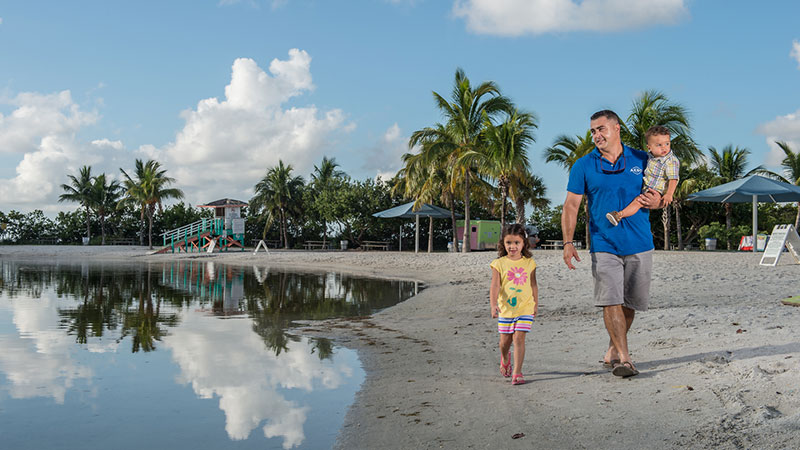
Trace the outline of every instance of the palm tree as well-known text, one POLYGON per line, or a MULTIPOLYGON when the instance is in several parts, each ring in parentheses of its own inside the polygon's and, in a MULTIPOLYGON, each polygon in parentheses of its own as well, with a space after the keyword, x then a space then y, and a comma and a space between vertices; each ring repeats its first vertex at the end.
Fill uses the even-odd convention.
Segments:
MULTIPOLYGON (((591 152, 596 147, 591 137, 591 133, 588 129, 584 136, 577 135, 573 137, 566 135, 561 135, 557 136, 552 146, 546 149, 544 154, 546 162, 555 162, 563 167, 569 172, 577 160, 591 152)), ((587 248, 590 248, 590 232, 589 234, 590 223, 588 199, 584 196, 586 203, 584 210, 586 216, 585 235, 587 248)))
MULTIPOLYGON (((749 172, 745 172, 745 169, 748 164, 747 157, 750 153, 750 149, 744 148, 734 147, 728 144, 720 153, 714 146, 709 146, 710 160, 711 167, 718 179, 718 184, 722 184, 734 181, 745 177, 755 173, 764 172, 763 166, 759 166, 749 172)), ((732 207, 731 203, 724 203, 726 218, 726 227, 729 231, 731 227, 732 207)), ((731 243, 729 237, 727 240, 727 249, 731 249, 731 243)))
POLYGON ((289 248, 287 229, 287 220, 289 216, 297 213, 300 205, 301 191, 304 181, 300 176, 292 177, 293 166, 285 165, 280 159, 278 166, 268 169, 265 176, 255 185, 255 195, 250 201, 251 208, 257 215, 262 211, 268 215, 264 230, 264 235, 277 217, 279 221, 281 230, 281 239, 285 248, 289 248))
POLYGON ((505 227, 505 219, 507 207, 507 199, 513 183, 518 183, 530 177, 530 166, 528 160, 527 147, 535 141, 533 130, 537 127, 535 115, 528 113, 520 112, 515 109, 502 124, 495 125, 487 118, 484 122, 483 138, 485 145, 465 152, 461 157, 466 165, 477 167, 479 172, 497 181, 500 192, 501 208, 501 227, 505 227))
MULTIPOLYGON (((499 113, 512 111, 512 105, 509 99, 501 95, 498 86, 493 82, 484 82, 474 88, 461 68, 456 70, 453 89, 450 101, 433 91, 434 100, 446 119, 446 126, 440 124, 432 128, 427 128, 413 132, 410 141, 411 146, 426 139, 435 140, 444 131, 448 136, 440 136, 448 145, 437 147, 437 158, 447 160, 447 167, 450 172, 449 180, 452 186, 463 184, 465 209, 465 230, 470 230, 470 197, 473 168, 460 158, 469 151, 478 149, 481 145, 480 138, 486 119, 492 119, 499 113)), ((470 251, 470 239, 465 238, 462 249, 465 254, 470 251)))
POLYGON ((639 98, 635 99, 626 123, 622 124, 622 130, 621 134, 622 140, 626 145, 645 151, 647 150, 646 133, 649 128, 656 125, 663 126, 670 130, 671 140, 671 149, 679 160, 688 164, 693 164, 703 155, 691 136, 691 127, 689 123, 689 114, 687 109, 681 105, 670 101, 665 94, 654 90, 643 92, 639 98))
MULTIPOLYGON (((775 143, 783 150, 786 155, 781 164, 784 170, 785 181, 796 185, 800 185, 800 151, 794 152, 786 142, 776 141, 775 143)), ((795 221, 795 229, 797 229, 800 224, 800 202, 798 202, 798 210, 795 221)))
MULTIPOLYGON (((449 181, 448 171, 444 160, 436 158, 435 146, 442 144, 434 140, 425 140, 409 145, 413 147, 418 144, 421 150, 416 153, 407 153, 402 156, 403 166, 396 175, 392 193, 407 198, 413 199, 415 203, 414 209, 418 209, 424 203, 435 203, 437 199, 449 209, 451 214, 452 234, 452 242, 455 249, 457 244, 455 205, 455 191, 449 181)), ((428 252, 432 252, 433 240, 433 218, 429 216, 428 252)))
POLYGON ((525 209, 526 203, 530 203, 534 208, 544 208, 549 206, 550 201, 546 196, 547 190, 542 178, 537 175, 530 175, 528 178, 516 180, 512 179, 511 188, 509 192, 510 197, 515 203, 517 215, 517 223, 526 224, 525 209))
POLYGON ((87 239, 90 239, 90 212, 92 185, 93 181, 91 173, 91 166, 83 166, 79 171, 79 177, 76 178, 74 175, 67 175, 71 182, 70 184, 62 184, 61 187, 66 193, 59 195, 59 202, 68 201, 80 203, 85 209, 86 215, 87 239))
POLYGON ((161 212, 163 201, 169 199, 181 199, 184 195, 180 189, 166 187, 174 183, 174 179, 166 176, 166 169, 162 169, 160 163, 154 160, 148 160, 145 164, 138 158, 135 163, 134 179, 122 169, 119 169, 125 177, 123 184, 125 189, 125 196, 120 204, 129 203, 140 206, 142 221, 146 215, 148 219, 148 243, 152 250, 152 225, 156 207, 161 212))
MULTIPOLYGON (((345 172, 336 169, 339 165, 334 158, 323 157, 320 166, 314 166, 314 171, 311 176, 311 180, 316 191, 319 192, 329 190, 333 188, 332 184, 336 180, 341 179, 346 176, 345 172)), ((323 247, 327 239, 327 217, 323 212, 322 216, 323 226, 323 247)))
MULTIPOLYGON (((691 137, 691 129, 686 108, 669 100, 666 95, 658 91, 652 90, 645 92, 634 101, 627 123, 623 124, 622 137, 623 142, 629 146, 647 151, 646 133, 649 128, 656 125, 663 126, 670 130, 672 150, 680 161, 687 164, 692 164, 698 161, 702 154, 691 137)), ((671 214, 671 208, 663 208, 662 213, 662 223, 664 227, 664 249, 669 250, 669 241, 671 214)))
POLYGON ((105 220, 108 213, 116 209, 122 193, 122 188, 118 181, 112 180, 110 184, 107 181, 105 174, 101 174, 94 178, 91 188, 91 199, 90 203, 92 208, 100 219, 101 227, 101 235, 102 237, 101 244, 105 246, 105 220))
MULTIPOLYGON (((686 200, 690 194, 698 191, 698 180, 691 178, 684 178, 679 181, 673 196, 672 208, 673 208, 676 221, 676 226, 678 250, 683 250, 683 239, 681 225, 680 209, 682 205, 686 200)), ((668 235, 668 226, 665 224, 665 242, 668 235)))

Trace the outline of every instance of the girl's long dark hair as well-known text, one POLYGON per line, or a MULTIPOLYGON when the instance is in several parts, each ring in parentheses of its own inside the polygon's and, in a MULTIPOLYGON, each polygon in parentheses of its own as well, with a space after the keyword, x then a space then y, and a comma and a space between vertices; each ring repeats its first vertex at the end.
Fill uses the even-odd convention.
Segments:
POLYGON ((498 257, 506 256, 508 253, 505 248, 504 243, 504 238, 509 235, 519 236, 523 241, 523 247, 520 253, 524 257, 530 258, 531 256, 530 244, 528 238, 524 225, 516 223, 506 226, 503 230, 498 245, 498 257))

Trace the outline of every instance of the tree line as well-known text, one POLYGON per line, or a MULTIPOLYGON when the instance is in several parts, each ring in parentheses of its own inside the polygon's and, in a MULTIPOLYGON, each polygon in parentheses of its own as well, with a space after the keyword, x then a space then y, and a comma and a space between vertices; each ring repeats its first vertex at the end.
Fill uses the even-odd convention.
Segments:
MULTIPOLYGON (((404 165, 395 179, 395 189, 418 202, 438 201, 451 209, 454 246, 456 241, 454 199, 461 197, 467 230, 469 225, 471 199, 474 195, 505 225, 508 201, 512 200, 518 222, 528 222, 540 227, 544 238, 560 239, 560 231, 551 226, 560 222, 561 208, 549 206, 540 177, 532 173, 530 147, 536 141, 533 132, 538 126, 536 115, 517 108, 492 81, 473 86, 462 70, 458 68, 449 99, 433 91, 434 103, 442 114, 444 121, 414 132, 409 143, 412 151, 403 156, 404 165), (525 204, 531 204, 535 209, 529 218, 525 215, 525 204)), ((754 174, 759 174, 800 186, 800 154, 784 142, 775 142, 786 155, 781 164, 782 173, 771 172, 760 166, 748 170, 750 149, 731 145, 718 149, 709 145, 706 155, 695 142, 688 109, 658 91, 650 90, 635 98, 626 120, 621 125, 623 143, 637 149, 647 150, 645 134, 650 127, 660 125, 670 129, 672 149, 681 162, 680 181, 672 204, 650 217, 657 246, 666 250, 673 248, 683 249, 685 244, 699 237, 716 237, 726 242, 729 250, 736 235, 751 235, 748 225, 733 226, 733 218, 739 219, 750 206, 725 203, 721 205, 686 202, 690 194, 754 174)), ((579 134, 560 134, 540 156, 546 163, 554 162, 569 172, 575 162, 595 148, 588 128, 579 134)), ((789 206, 763 205, 762 226, 790 222, 789 206)), ((575 238, 588 240, 589 219, 584 197, 582 206, 582 232, 575 238)), ((794 217, 795 228, 800 221, 800 201, 794 217)), ((469 240, 464 241, 463 252, 469 251, 469 240)))
MULTIPOLYGON (((442 248, 450 240, 457 249, 456 216, 463 213, 466 230, 472 218, 496 219, 537 225, 543 239, 560 239, 560 206, 551 206, 541 177, 534 173, 532 161, 554 162, 569 172, 575 162, 595 148, 588 130, 573 134, 561 134, 537 157, 531 151, 539 121, 535 113, 518 108, 491 80, 474 86, 462 70, 457 68, 451 93, 448 98, 434 91, 433 100, 444 120, 411 133, 408 152, 402 156, 403 166, 392 179, 354 180, 343 171, 333 158, 324 157, 307 180, 295 174, 293 166, 281 160, 256 183, 247 211, 246 239, 269 239, 284 248, 300 247, 305 239, 346 239, 356 246, 364 240, 390 240, 411 237, 410 222, 402 219, 375 219, 371 214, 413 199, 417 207, 425 203, 440 204, 451 211, 450 224, 430 222, 427 232, 428 246, 442 248), (532 206, 531 215, 526 215, 526 205, 532 206)), ((737 235, 749 235, 749 205, 687 202, 689 194, 758 173, 800 186, 800 154, 784 142, 775 142, 786 155, 781 164, 782 173, 775 173, 758 166, 748 170, 750 150, 739 146, 708 147, 705 154, 694 141, 689 111, 659 91, 646 91, 634 100, 627 118, 621 123, 623 144, 646 151, 645 131, 654 125, 666 126, 671 132, 673 150, 681 162, 679 184, 672 204, 650 217, 657 248, 681 248, 701 237, 717 237, 731 248, 737 235)), ((12 211, 8 214, 0 213, 4 242, 21 243, 37 236, 60 236, 61 243, 76 243, 75 222, 84 219, 87 238, 99 227, 100 243, 104 245, 108 220, 117 235, 137 235, 143 244, 145 221, 151 248, 153 232, 175 228, 210 215, 210 211, 201 211, 181 203, 164 209, 162 205, 165 200, 183 198, 183 191, 169 186, 174 183, 157 161, 137 161, 131 176, 122 169, 123 182, 110 181, 104 173, 93 177, 90 166, 82 167, 77 176, 69 175, 59 200, 80 203, 81 209, 72 213, 61 213, 51 222, 39 210, 25 215, 12 211), (135 222, 138 232, 130 230, 135 222)), ((767 232, 774 223, 800 223, 800 202, 795 210, 791 206, 762 204, 758 215, 767 232)), ((584 201, 575 238, 588 241, 588 217, 584 201)), ((461 250, 470 251, 470 241, 466 239, 461 250)))

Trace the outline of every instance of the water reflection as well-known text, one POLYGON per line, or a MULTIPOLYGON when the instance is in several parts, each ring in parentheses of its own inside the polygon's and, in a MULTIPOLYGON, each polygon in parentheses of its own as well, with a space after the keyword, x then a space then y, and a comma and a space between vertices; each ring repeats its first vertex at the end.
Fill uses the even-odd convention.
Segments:
MULTIPOLYGON (((200 431, 191 423, 165 425, 134 411, 139 396, 149 388, 148 383, 136 381, 143 372, 192 390, 195 400, 184 398, 179 387, 159 392, 159 400, 179 409, 196 410, 212 399, 225 416, 224 433, 228 440, 243 441, 263 449, 264 438, 275 438, 284 449, 298 446, 329 447, 361 377, 353 352, 335 348, 330 340, 300 336, 290 330, 292 320, 368 314, 412 295, 417 286, 411 282, 364 280, 333 273, 304 274, 254 267, 230 267, 196 260, 153 264, 106 265, 85 263, 47 264, 0 260, 0 373, 0 389, 21 403, 2 403, 0 418, 12 431, 14 422, 42 420, 48 414, 58 414, 66 429, 105 424, 113 430, 123 414, 133 415, 141 422, 153 421, 150 427, 174 434, 182 425, 191 430, 191 438, 203 447, 224 448, 226 441, 214 441, 214 427, 200 431), (62 407, 45 413, 23 402, 39 398, 49 399, 62 407), (81 403, 91 402, 94 413, 90 421, 80 421, 81 403), (130 391, 129 407, 120 412, 119 399, 106 397, 130 391), (101 375, 123 360, 128 370, 113 377, 101 375), (167 358, 142 358, 166 352, 167 358), (344 394, 327 394, 348 388, 344 394), (320 405, 319 398, 332 398, 320 405)), ((31 443, 31 436, 19 436, 19 442, 31 443)), ((14 443, 13 431, 3 435, 14 443)))

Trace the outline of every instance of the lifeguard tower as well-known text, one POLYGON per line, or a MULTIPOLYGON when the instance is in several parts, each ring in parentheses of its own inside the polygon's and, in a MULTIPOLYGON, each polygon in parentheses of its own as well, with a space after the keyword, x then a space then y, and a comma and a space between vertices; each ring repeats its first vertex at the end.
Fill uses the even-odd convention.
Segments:
POLYGON ((214 208, 214 219, 201 219, 201 220, 185 226, 163 233, 163 248, 156 253, 183 251, 188 252, 213 251, 216 247, 221 251, 226 251, 232 248, 238 248, 243 251, 244 247, 245 220, 241 215, 241 208, 249 205, 246 202, 225 198, 202 205, 196 205, 201 208, 214 208))

